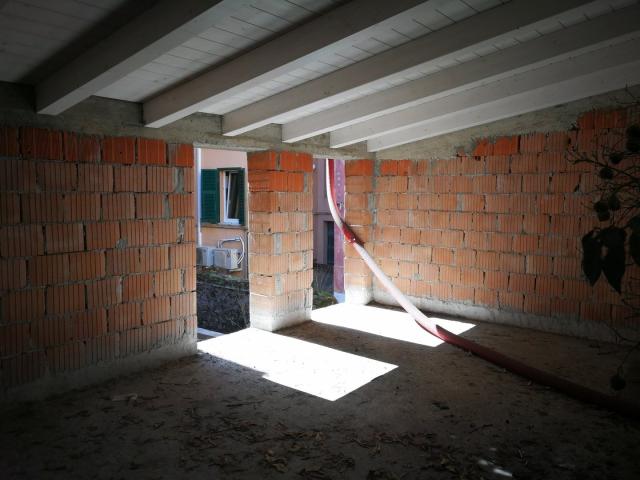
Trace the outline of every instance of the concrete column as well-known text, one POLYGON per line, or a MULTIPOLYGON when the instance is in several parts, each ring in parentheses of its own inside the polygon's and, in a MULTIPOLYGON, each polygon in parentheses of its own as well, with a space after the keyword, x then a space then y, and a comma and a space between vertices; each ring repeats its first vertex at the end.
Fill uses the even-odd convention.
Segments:
POLYGON ((310 318, 313 296, 312 290, 313 270, 313 164, 311 155, 299 153, 266 151, 248 154, 249 204, 249 274, 250 296, 250 322, 252 327, 273 331, 306 321, 310 318))
MULTIPOLYGON (((373 160, 362 160, 345 161, 345 220, 364 243, 366 249, 371 252, 371 245, 373 226, 374 197, 373 193, 374 165, 373 160)), ((344 254, 344 277, 345 299, 346 303, 367 304, 373 299, 373 276, 368 268, 350 244, 346 243, 344 254)))

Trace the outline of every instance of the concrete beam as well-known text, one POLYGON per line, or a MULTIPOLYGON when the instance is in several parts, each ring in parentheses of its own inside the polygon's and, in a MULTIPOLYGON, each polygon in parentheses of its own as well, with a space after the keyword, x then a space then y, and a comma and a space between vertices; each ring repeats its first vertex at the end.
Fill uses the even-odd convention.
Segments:
MULTIPOLYGON (((506 85, 502 86, 501 93, 493 100, 479 105, 457 110, 453 113, 437 117, 425 123, 396 132, 367 140, 368 150, 374 152, 420 140, 514 116, 552 106, 615 90, 640 83, 640 53, 638 53, 638 42, 632 42, 629 46, 627 60, 619 63, 613 51, 608 52, 611 59, 608 65, 604 62, 600 64, 599 68, 581 65, 576 75, 563 81, 553 83, 522 91, 511 86, 512 94, 506 85), (632 55, 630 49, 636 49, 632 55)), ((500 85, 494 85, 493 89, 501 89, 500 85)))
POLYGON ((428 138, 376 152, 376 159, 407 159, 414 160, 455 158, 459 152, 464 151, 468 152, 472 151, 478 138, 494 138, 540 132, 567 131, 575 125, 576 118, 585 112, 595 109, 614 109, 634 101, 633 96, 640 97, 640 85, 588 97, 564 104, 544 108, 516 116, 487 123, 428 138))
POLYGON ((108 37, 92 47, 37 85, 37 112, 43 114, 57 115, 181 44, 210 27, 222 16, 228 15, 245 4, 246 0, 162 0, 114 32, 108 37))
POLYGON ((367 138, 365 134, 373 123, 363 123, 375 118, 474 87, 480 84, 496 80, 577 54, 628 39, 630 34, 639 30, 636 18, 640 18, 640 4, 625 8, 509 48, 464 63, 374 94, 363 97, 296 120, 283 124, 283 142, 297 142, 309 137, 355 125, 351 137, 367 138))
MULTIPOLYGON (((554 88, 554 98, 560 99, 559 103, 563 103, 563 95, 571 99, 577 98, 567 82, 564 88, 560 86, 567 80, 640 59, 640 54, 637 49, 640 45, 638 39, 566 59, 558 60, 553 63, 496 81, 465 90, 348 127, 331 132, 331 146, 337 148, 391 134, 422 125, 430 125, 436 129, 438 119, 445 119, 449 116, 463 111, 469 113, 478 108, 506 97, 513 97, 526 92, 545 87, 554 88)), ((510 116, 508 107, 503 114, 510 116)))
POLYGON ((387 0, 357 0, 347 3, 238 57, 195 78, 169 90, 144 103, 144 116, 147 126, 160 127, 196 112, 207 106, 275 78, 306 63, 312 62, 315 58, 338 50, 351 43, 355 35, 365 34, 377 24, 402 13, 409 14, 413 8, 425 0, 403 0, 391 2, 387 0))
POLYGON ((281 142, 281 128, 275 124, 238 137, 227 137, 221 134, 221 116, 197 113, 164 128, 146 128, 142 121, 142 108, 138 103, 94 97, 90 97, 58 116, 43 115, 37 114, 34 110, 35 93, 32 87, 4 82, 0 82, 0 125, 17 125, 66 130, 95 135, 130 136, 163 139, 169 142, 182 143, 190 143, 199 146, 248 151, 253 151, 270 149, 307 152, 320 157, 332 156, 336 158, 370 158, 364 144, 340 150, 329 149, 329 135, 321 135, 292 146, 281 142))
POLYGON ((225 135, 238 135, 273 122, 280 116, 286 114, 303 114, 309 106, 321 106, 327 99, 340 97, 361 87, 375 85, 381 81, 396 78, 455 57, 504 38, 520 29, 574 10, 589 4, 600 3, 577 0, 541 0, 534 2, 523 0, 514 0, 506 4, 483 12, 364 60, 236 110, 224 115, 223 126, 225 135))

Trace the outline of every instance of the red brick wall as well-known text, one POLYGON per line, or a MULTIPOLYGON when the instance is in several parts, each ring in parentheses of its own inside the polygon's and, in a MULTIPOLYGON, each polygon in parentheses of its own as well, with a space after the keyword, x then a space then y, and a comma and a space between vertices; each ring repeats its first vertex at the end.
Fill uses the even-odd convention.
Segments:
MULTIPOLYGON (((426 308, 433 299, 441 305, 480 306, 490 311, 545 318, 557 323, 563 319, 613 322, 617 326, 629 326, 628 311, 603 278, 592 289, 583 277, 580 265, 580 237, 599 223, 590 207, 597 178, 591 165, 575 165, 567 160, 567 145, 577 146, 580 151, 595 153, 598 145, 609 144, 620 139, 625 127, 625 112, 587 113, 579 119, 577 130, 534 134, 479 141, 473 152, 442 160, 384 160, 377 163, 367 160, 347 162, 347 220, 358 225, 370 251, 384 270, 404 293, 423 300, 426 308)), ((371 281, 367 268, 347 249, 346 280, 352 290, 371 281)), ((382 286, 373 280, 373 298, 384 297, 382 286)))
POLYGON ((182 342, 195 342, 195 250, 193 148, 188 145, 167 145, 164 141, 139 138, 98 137, 43 129, 0 127, 0 391, 46 377, 51 378, 91 366, 123 359, 167 345, 182 342))
POLYGON ((249 210, 249 256, 250 320, 252 326, 269 330, 276 330, 309 318, 312 305, 313 255, 313 161, 311 155, 301 153, 268 151, 248 154, 249 210))
MULTIPOLYGON (((371 242, 373 230, 372 224, 374 216, 375 203, 374 188, 374 160, 353 160, 345 162, 345 219, 352 229, 365 244, 365 248, 370 252, 374 252, 374 243, 371 242)), ((368 268, 350 244, 345 243, 344 256, 344 280, 345 294, 348 301, 360 303, 367 303, 372 300, 372 274, 368 268)))

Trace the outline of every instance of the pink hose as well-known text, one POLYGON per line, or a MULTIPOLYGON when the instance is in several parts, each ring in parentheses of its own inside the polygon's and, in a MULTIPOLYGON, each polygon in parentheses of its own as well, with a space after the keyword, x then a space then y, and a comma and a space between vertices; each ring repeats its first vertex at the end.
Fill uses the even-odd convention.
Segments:
POLYGON ((363 243, 339 215, 335 202, 334 193, 334 176, 333 159, 328 159, 326 164, 327 172, 327 180, 326 185, 330 211, 336 224, 342 231, 347 242, 351 244, 375 275, 399 304, 409 313, 420 327, 429 333, 442 340, 474 354, 496 365, 543 385, 551 387, 570 396, 580 400, 598 405, 631 417, 640 418, 640 406, 621 398, 608 395, 541 370, 514 359, 489 348, 455 334, 442 327, 415 307, 381 270, 365 249, 363 243))

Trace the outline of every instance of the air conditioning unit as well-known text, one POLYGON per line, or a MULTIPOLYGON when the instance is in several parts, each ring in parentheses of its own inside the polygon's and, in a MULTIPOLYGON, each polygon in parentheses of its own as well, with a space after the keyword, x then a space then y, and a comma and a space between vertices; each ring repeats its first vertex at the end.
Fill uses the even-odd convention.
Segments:
POLYGON ((213 263, 215 267, 222 268, 229 270, 237 270, 240 268, 239 263, 239 253, 237 249, 225 248, 213 248, 213 263))
POLYGON ((197 247, 197 264, 202 266, 211 267, 211 266, 228 270, 237 270, 241 269, 240 262, 242 260, 237 249, 228 248, 206 247, 197 247))
POLYGON ((213 247, 196 247, 196 263, 200 266, 209 267, 213 266, 214 259, 213 256, 213 247))

